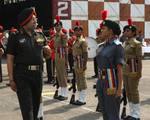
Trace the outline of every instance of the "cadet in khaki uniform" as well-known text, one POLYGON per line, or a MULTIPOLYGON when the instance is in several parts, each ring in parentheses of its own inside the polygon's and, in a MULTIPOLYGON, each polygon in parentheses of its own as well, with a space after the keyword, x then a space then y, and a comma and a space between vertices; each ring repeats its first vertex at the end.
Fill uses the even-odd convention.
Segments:
POLYGON ((79 92, 79 99, 74 102, 73 104, 78 105, 82 105, 86 104, 85 100, 86 94, 87 85, 85 75, 86 66, 87 62, 87 44, 82 34, 83 33, 83 29, 79 22, 76 22, 76 26, 74 27, 74 31, 77 38, 73 45, 73 51, 74 61, 75 73, 77 85, 77 88, 79 92))
POLYGON ((56 75, 60 89, 59 96, 55 99, 62 100, 66 100, 67 98, 67 85, 66 70, 66 60, 67 56, 66 55, 67 51, 66 53, 67 38, 66 34, 62 31, 62 22, 60 21, 60 17, 58 16, 56 16, 56 23, 54 24, 56 32, 54 39, 55 56, 55 63, 56 71, 56 75))
POLYGON ((129 103, 130 113, 131 114, 124 119, 127 120, 140 120, 140 106, 139 101, 140 103, 139 96, 139 90, 138 92, 139 81, 141 77, 142 71, 142 63, 141 59, 142 55, 141 45, 139 41, 137 41, 135 37, 136 37, 136 30, 137 30, 135 26, 133 24, 132 26, 132 21, 130 18, 128 21, 128 25, 125 30, 125 35, 129 38, 125 41, 124 45, 125 55, 125 59, 126 65, 125 63, 123 71, 124 75, 124 82, 126 90, 129 103))
POLYGON ((71 29, 69 29, 69 35, 70 37, 68 41, 68 61, 70 69, 69 73, 70 71, 70 73, 73 72, 73 65, 74 61, 73 60, 73 56, 72 49, 73 43, 75 39, 74 35, 74 31, 71 29))

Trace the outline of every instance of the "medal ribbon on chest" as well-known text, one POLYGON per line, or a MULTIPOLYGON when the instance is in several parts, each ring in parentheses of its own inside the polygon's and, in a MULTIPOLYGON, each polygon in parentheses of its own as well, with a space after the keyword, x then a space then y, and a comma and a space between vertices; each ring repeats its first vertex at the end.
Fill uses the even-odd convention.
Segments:
POLYGON ((58 47, 57 51, 59 54, 59 58, 64 58, 65 56, 65 47, 58 47))
POLYGON ((77 67, 78 69, 82 69, 83 67, 83 60, 82 55, 78 55, 77 57, 76 55, 75 61, 76 59, 77 67))
POLYGON ((138 72, 139 70, 138 58, 131 58, 129 59, 128 59, 127 63, 129 66, 129 71, 132 72, 138 72))
POLYGON ((106 86, 105 86, 107 90, 107 94, 110 95, 116 94, 115 93, 118 86, 118 81, 117 76, 116 69, 112 67, 109 68, 104 69, 100 70, 99 68, 99 72, 98 77, 100 80, 106 80, 106 86))

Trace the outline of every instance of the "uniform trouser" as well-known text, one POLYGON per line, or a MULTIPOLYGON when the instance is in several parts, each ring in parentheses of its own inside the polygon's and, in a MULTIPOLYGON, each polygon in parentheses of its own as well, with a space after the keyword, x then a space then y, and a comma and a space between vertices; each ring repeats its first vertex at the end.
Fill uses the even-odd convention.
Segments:
POLYGON ((128 101, 133 103, 134 104, 138 104, 140 100, 139 97, 139 93, 138 89, 139 83, 139 79, 136 79, 130 78, 126 75, 124 75, 124 84, 125 86, 128 99, 128 101))
POLYGON ((52 81, 52 80, 54 76, 55 66, 54 68, 54 63, 51 58, 50 58, 46 60, 46 64, 47 72, 48 82, 52 81))
POLYGON ((85 76, 85 71, 80 70, 75 68, 75 74, 77 85, 77 86, 78 91, 81 91, 87 89, 87 84, 85 76))
POLYGON ((106 90, 105 86, 106 84, 100 80, 98 80, 97 83, 97 89, 98 97, 99 95, 101 100, 98 102, 101 102, 102 108, 101 106, 102 110, 103 118, 105 120, 120 120, 119 116, 120 106, 120 97, 111 96, 106 94, 106 90))
POLYGON ((1 58, 0 61, 0 82, 4 81, 2 79, 2 67, 1 58))
POLYGON ((98 105, 99 109, 103 110, 102 101, 102 95, 99 91, 99 89, 97 85, 96 88, 96 93, 98 97, 98 105))
POLYGON ((71 53, 68 54, 68 59, 70 70, 73 70, 73 64, 74 60, 73 59, 73 54, 71 53))
POLYGON ((15 69, 14 77, 15 83, 16 81, 17 90, 17 94, 19 102, 22 115, 23 119, 24 120, 40 120, 37 117, 39 109, 40 102, 42 89, 42 72, 39 71, 35 72, 23 72, 16 70, 15 69))
POLYGON ((65 59, 63 58, 64 59, 59 58, 61 59, 56 59, 55 61, 56 71, 56 75, 58 82, 59 86, 62 87, 67 87, 67 81, 66 74, 67 76, 66 70, 65 59))
POLYGON ((94 59, 94 72, 97 77, 98 74, 98 70, 96 56, 94 59))

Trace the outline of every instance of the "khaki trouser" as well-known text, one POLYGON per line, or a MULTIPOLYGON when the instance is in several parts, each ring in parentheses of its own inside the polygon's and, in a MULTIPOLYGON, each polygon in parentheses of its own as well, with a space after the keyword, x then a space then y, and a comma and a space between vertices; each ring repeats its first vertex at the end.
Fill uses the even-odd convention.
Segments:
POLYGON ((65 58, 58 58, 58 55, 57 55, 55 60, 56 72, 56 76, 60 87, 67 87, 67 84, 66 71, 65 58))
POLYGON ((78 91, 81 91, 86 89, 87 88, 87 84, 85 76, 85 71, 84 71, 81 69, 79 69, 75 68, 75 74, 77 85, 77 86, 78 91))
POLYGON ((126 75, 122 76, 124 77, 123 80, 124 78, 124 83, 127 95, 128 99, 128 101, 134 103, 135 104, 139 103, 140 99, 139 101, 139 93, 138 89, 139 83, 139 79, 134 78, 130 78, 126 75))

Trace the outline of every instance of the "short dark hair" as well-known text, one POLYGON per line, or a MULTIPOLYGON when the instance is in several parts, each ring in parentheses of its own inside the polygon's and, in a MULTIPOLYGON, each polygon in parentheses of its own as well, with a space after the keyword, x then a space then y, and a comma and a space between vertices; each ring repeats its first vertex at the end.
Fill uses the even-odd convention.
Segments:
POLYGON ((130 26, 132 25, 127 25, 123 28, 124 32, 126 29, 132 30, 130 31, 135 32, 137 31, 137 29, 135 25, 130 26))
POLYGON ((118 37, 121 33, 121 30, 119 24, 111 20, 104 20, 103 22, 103 26, 105 26, 112 30, 114 34, 114 35, 118 35, 118 37))

